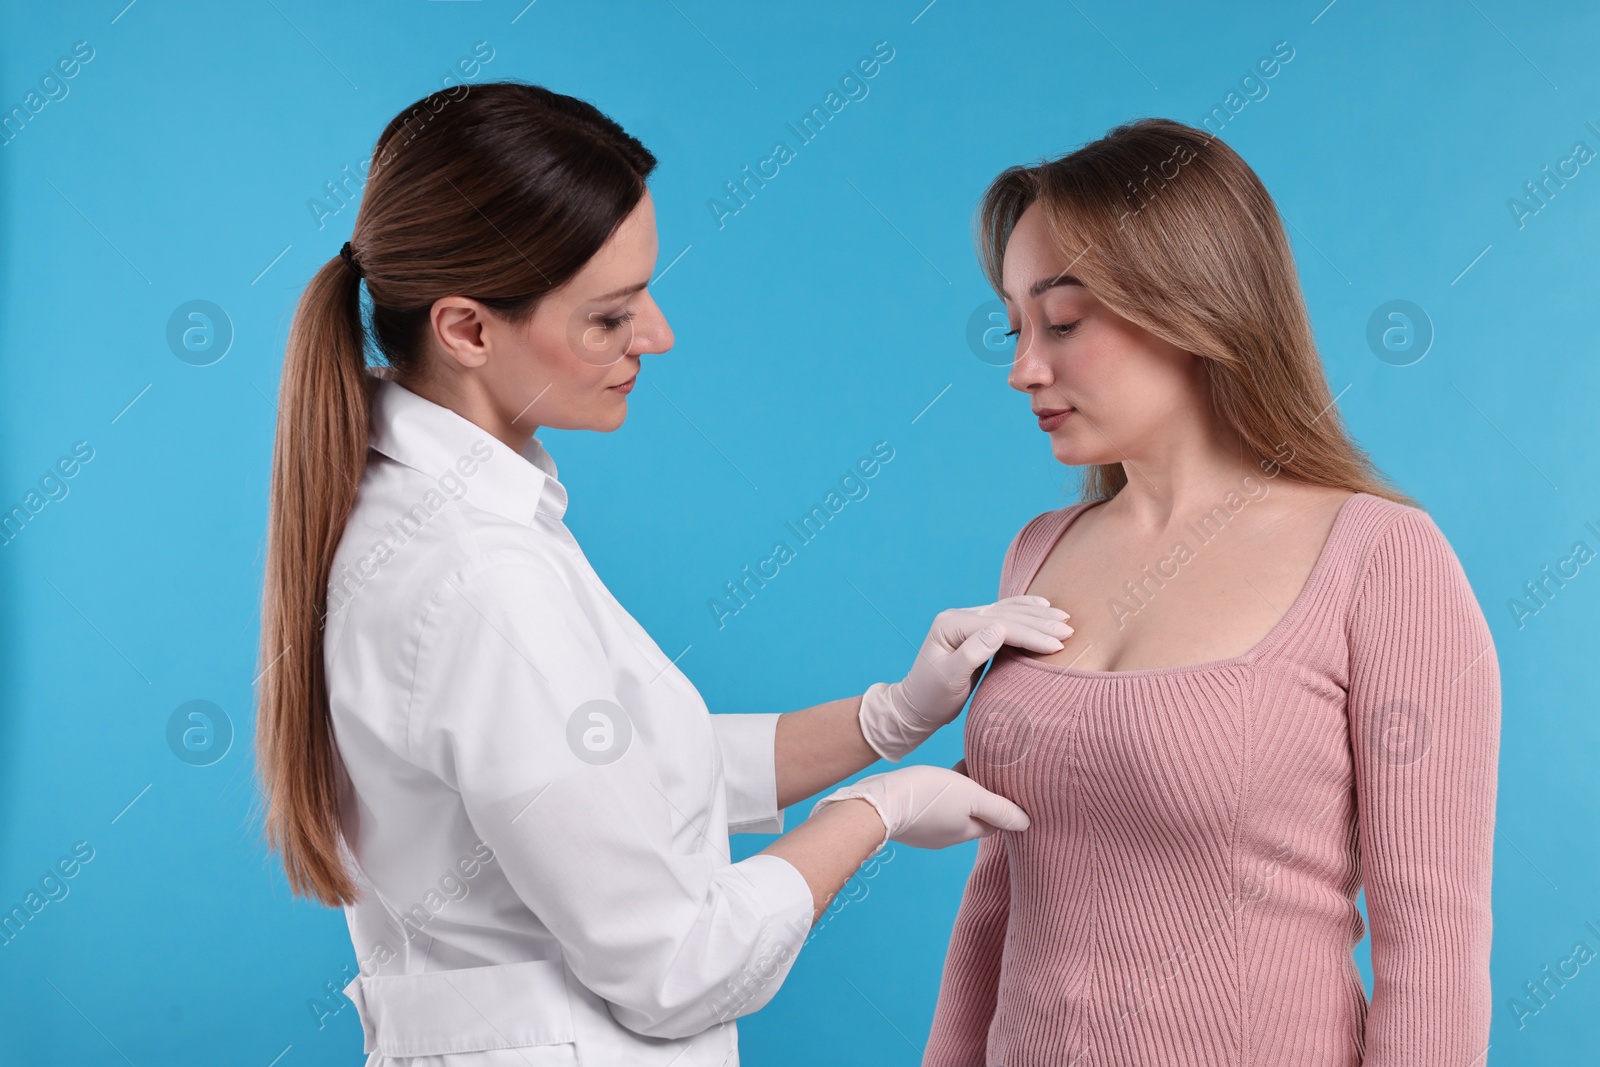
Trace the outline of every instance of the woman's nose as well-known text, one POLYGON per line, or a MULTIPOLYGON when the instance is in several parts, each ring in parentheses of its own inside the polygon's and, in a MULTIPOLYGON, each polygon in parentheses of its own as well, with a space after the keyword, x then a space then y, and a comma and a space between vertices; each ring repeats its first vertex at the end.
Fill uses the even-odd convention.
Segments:
POLYGON ((1008 383, 1012 388, 1026 392, 1031 387, 1048 384, 1052 379, 1047 363, 1034 354, 1030 332, 1025 326, 1017 339, 1017 345, 1008 378, 1008 383))
POLYGON ((674 342, 674 334, 663 313, 647 290, 640 294, 645 305, 636 312, 634 342, 630 347, 630 354, 659 354, 668 351, 674 342))

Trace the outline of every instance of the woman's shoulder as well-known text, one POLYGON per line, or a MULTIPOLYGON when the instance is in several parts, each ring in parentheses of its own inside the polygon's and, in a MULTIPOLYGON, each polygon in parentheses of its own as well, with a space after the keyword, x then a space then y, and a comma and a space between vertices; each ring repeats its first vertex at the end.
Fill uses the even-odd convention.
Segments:
POLYGON ((1080 501, 1065 506, 1041 512, 1027 521, 1013 537, 1002 559, 1000 586, 1000 598, 1022 592, 1011 588, 1021 575, 1026 574, 1052 547, 1067 523, 1079 512, 1099 501, 1080 501))
POLYGON ((1486 623, 1464 567, 1448 537, 1429 512, 1420 507, 1361 492, 1346 540, 1347 622, 1355 629, 1429 619, 1437 622, 1445 616, 1458 616, 1473 628, 1486 630, 1486 623))
POLYGON ((1376 567, 1413 564, 1429 559, 1455 559, 1453 549, 1447 537, 1429 512, 1420 507, 1366 492, 1356 492, 1349 505, 1353 512, 1346 544, 1358 575, 1367 575, 1376 567))
POLYGON ((1396 542, 1405 542, 1406 551, 1449 551, 1449 542, 1426 510, 1376 493, 1341 486, 1288 482, 1272 489, 1273 504, 1267 527, 1282 531, 1297 530, 1309 540, 1321 529, 1324 554, 1358 575, 1373 560, 1374 554, 1396 542))

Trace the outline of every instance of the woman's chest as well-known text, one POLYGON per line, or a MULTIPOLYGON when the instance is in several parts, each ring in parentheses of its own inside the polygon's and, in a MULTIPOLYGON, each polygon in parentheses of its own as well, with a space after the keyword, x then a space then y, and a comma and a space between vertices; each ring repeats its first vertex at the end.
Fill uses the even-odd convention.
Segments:
POLYGON ((1180 838, 1198 832, 1227 832, 1246 810, 1293 809, 1293 792, 1308 780, 1338 780, 1349 776, 1349 734, 1342 689, 1333 675, 1293 661, 1264 666, 1240 663, 1206 671, 1096 675, 1065 674, 1002 652, 975 693, 968 713, 965 740, 968 773, 979 783, 1021 805, 1041 831, 1086 826, 1105 834, 1142 833, 1180 838))
POLYGON ((1183 542, 1164 552, 1129 553, 1112 562, 1100 555, 1052 555, 1029 584, 1026 593, 1043 597, 1069 614, 1074 631, 1057 653, 1032 654, 1039 662, 1096 671, 1126 671, 1210 663, 1242 656, 1268 638, 1307 584, 1314 560, 1295 554, 1251 551, 1251 545, 1202 545, 1198 551, 1183 542))

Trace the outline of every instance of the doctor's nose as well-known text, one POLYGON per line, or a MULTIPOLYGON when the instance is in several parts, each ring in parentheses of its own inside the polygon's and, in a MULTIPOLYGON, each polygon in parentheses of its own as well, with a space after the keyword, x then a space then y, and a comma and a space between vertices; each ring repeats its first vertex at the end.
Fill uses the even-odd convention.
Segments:
POLYGON ((629 355, 660 354, 670 350, 674 342, 674 334, 664 314, 646 289, 640 295, 641 305, 635 313, 633 342, 629 346, 629 355))

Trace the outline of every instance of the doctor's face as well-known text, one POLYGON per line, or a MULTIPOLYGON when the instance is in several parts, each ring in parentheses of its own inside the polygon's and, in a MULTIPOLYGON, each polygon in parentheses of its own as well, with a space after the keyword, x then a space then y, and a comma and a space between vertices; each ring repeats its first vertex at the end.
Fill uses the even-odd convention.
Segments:
POLYGON ((1049 434, 1053 455, 1066 465, 1110 464, 1160 453, 1159 442, 1177 426, 1194 421, 1197 412, 1208 412, 1201 360, 1160 339, 1106 307, 1072 275, 1072 259, 1055 245, 1037 201, 1021 214, 1007 242, 1002 263, 1003 299, 1016 347, 1007 384, 1030 395, 1030 407, 1041 429, 1049 434))
POLYGON ((566 283, 541 299, 529 321, 516 325, 495 314, 477 315, 472 374, 481 415, 512 438, 524 439, 543 427, 612 431, 622 424, 643 354, 665 353, 673 344, 673 332, 646 288, 655 269, 658 251, 653 202, 648 191, 596 254, 566 283))

